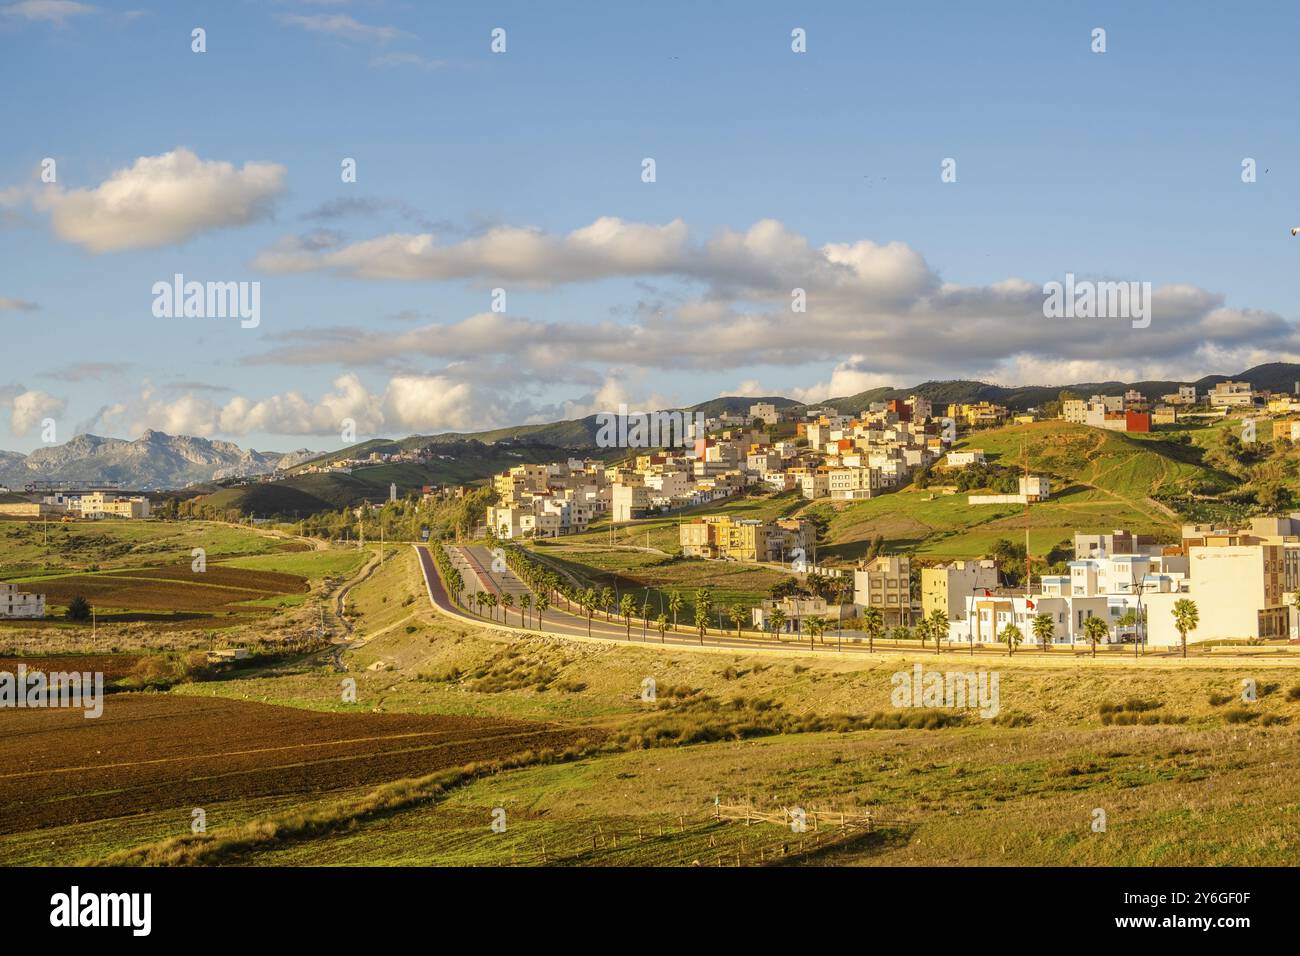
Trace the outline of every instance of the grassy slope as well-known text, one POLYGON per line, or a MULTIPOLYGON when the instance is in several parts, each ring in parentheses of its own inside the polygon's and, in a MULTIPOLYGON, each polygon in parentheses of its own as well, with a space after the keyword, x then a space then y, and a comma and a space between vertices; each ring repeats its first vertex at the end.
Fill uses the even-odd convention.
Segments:
MULTIPOLYGON (((1224 722, 1236 703, 1212 704, 1209 695, 1237 692, 1243 665, 1211 661, 1113 659, 1094 664, 1068 656, 1021 653, 1010 659, 976 659, 975 667, 1000 671, 1002 709, 1028 722, 1015 728, 988 724, 936 731, 876 731, 788 736, 604 755, 571 765, 522 769, 469 785, 440 803, 362 823, 347 832, 283 846, 248 858, 253 864, 426 863, 487 865, 534 859, 544 841, 553 856, 584 853, 568 862, 600 864, 723 862, 755 862, 758 845, 769 855, 792 838, 777 827, 711 826, 710 805, 715 794, 768 807, 797 806, 835 811, 875 807, 893 826, 835 853, 831 861, 853 863, 984 864, 1282 863, 1300 844, 1300 757, 1295 748, 1300 701, 1287 700, 1286 689, 1300 682, 1295 664, 1269 663, 1247 668, 1268 692, 1252 708, 1287 720, 1268 728, 1224 722), (1155 712, 1185 723, 1132 727, 1103 726, 1098 705, 1137 697, 1158 705, 1155 712), (510 822, 506 836, 489 832, 490 811, 504 806, 510 822), (1099 806, 1109 813, 1107 834, 1090 832, 1091 812, 1099 806), (428 831, 443 834, 438 841, 412 839, 428 831)), ((718 697, 774 700, 791 713, 867 713, 890 709, 891 675, 919 661, 928 668, 972 667, 964 655, 882 654, 871 660, 781 659, 593 646, 537 638, 508 640, 485 631, 427 619, 422 613, 416 634, 392 629, 349 657, 354 670, 381 659, 396 670, 358 673, 359 706, 389 710, 514 716, 617 728, 654 714, 636 697, 644 676, 718 697), (552 683, 485 692, 479 674, 505 665, 525 675, 552 669, 552 683), (586 685, 576 692, 557 689, 566 678, 586 685)), ((301 673, 186 688, 327 709, 336 708, 337 675, 301 673)), ((366 600, 400 594, 403 565, 393 561, 366 600)))

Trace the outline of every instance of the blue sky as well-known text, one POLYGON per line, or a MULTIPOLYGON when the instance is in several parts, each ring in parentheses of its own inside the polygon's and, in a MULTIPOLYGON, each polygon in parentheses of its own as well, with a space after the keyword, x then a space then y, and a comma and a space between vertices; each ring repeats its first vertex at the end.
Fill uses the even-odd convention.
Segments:
POLYGON ((0 448, 27 451, 41 443, 40 420, 54 418, 59 442, 82 430, 134 438, 144 427, 221 437, 262 449, 337 446, 342 419, 355 419, 359 437, 478 428, 637 405, 691 403, 723 394, 782 394, 804 400, 952 376, 1047 385, 1102 378, 1193 377, 1296 356, 1300 148, 1295 5, 1126 4, 594 3, 234 2, 169 4, 0 0, 0 76, 6 149, 0 152, 0 317, 9 347, 0 372, 0 448), (1041 286, 1066 274, 1153 283, 1153 323, 1043 319, 1041 286), (178 272, 193 280, 261 282, 261 324, 250 330, 229 319, 154 317, 151 287, 178 272), (789 310, 792 288, 807 290, 807 313, 789 310), (791 29, 807 30, 807 53, 791 52, 791 29), (340 181, 342 158, 357 160, 357 182, 340 181), (206 29, 207 52, 191 52, 192 28, 206 29), (490 311, 492 288, 506 289, 506 312, 490 311), (506 29, 506 52, 490 52, 490 32, 506 29), (46 156, 58 163, 55 184, 39 179, 46 156), (956 159, 957 182, 940 181, 943 159, 956 159), (1244 158, 1257 161, 1256 182, 1241 182, 1244 158), (643 158, 656 160, 656 182, 642 182, 643 158), (1095 27, 1106 30, 1106 52, 1090 50, 1095 27))

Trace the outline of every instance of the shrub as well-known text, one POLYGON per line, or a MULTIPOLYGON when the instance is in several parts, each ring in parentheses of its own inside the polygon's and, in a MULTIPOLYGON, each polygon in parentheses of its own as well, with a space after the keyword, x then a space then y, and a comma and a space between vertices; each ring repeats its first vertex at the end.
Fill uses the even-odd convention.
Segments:
POLYGON ((1244 708, 1235 708, 1224 712, 1225 719, 1230 723, 1246 723, 1255 720, 1260 716, 1259 712, 1244 708))
POLYGON ((91 619, 91 608, 89 603, 85 597, 81 595, 76 595, 71 598, 67 607, 66 615, 67 619, 74 621, 84 621, 91 619))

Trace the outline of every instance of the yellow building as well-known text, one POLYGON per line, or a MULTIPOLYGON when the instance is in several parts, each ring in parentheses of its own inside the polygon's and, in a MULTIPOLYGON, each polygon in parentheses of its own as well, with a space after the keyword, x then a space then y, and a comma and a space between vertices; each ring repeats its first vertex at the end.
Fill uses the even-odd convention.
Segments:
POLYGON ((984 401, 976 403, 970 403, 950 404, 947 409, 947 417, 963 423, 970 428, 992 426, 1000 424, 1006 420, 1008 412, 1007 407, 984 401))
POLYGON ((129 496, 107 495, 101 491, 81 495, 80 507, 83 517, 96 517, 107 516, 127 518, 146 518, 151 516, 151 508, 148 499, 142 496, 129 496))

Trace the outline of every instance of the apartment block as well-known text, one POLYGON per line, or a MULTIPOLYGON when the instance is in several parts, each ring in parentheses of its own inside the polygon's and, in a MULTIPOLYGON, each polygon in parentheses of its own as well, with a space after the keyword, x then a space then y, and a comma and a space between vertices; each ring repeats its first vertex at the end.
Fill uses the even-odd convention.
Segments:
POLYGON ((913 621, 910 578, 911 572, 910 560, 906 555, 878 556, 854 571, 854 602, 859 605, 881 609, 887 626, 910 626, 913 621))
POLYGON ((923 568, 921 572, 921 589, 922 611, 927 616, 937 610, 952 620, 961 618, 967 596, 998 588, 998 570, 995 562, 991 560, 961 560, 945 565, 923 568))

